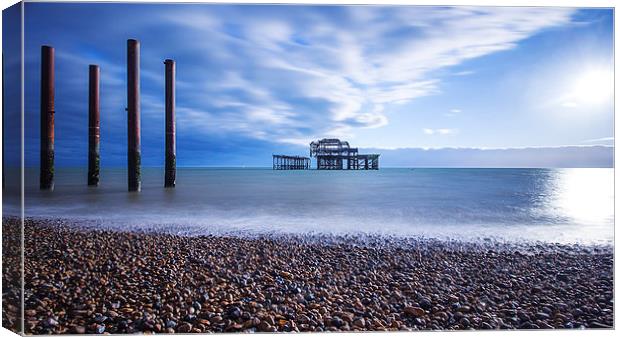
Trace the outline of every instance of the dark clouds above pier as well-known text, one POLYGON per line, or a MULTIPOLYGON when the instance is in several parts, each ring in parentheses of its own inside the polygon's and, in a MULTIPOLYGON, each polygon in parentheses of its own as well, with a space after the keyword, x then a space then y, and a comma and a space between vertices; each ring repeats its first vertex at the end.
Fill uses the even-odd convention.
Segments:
MULTIPOLYGON (((507 114, 505 121, 517 120, 516 126, 530 122, 530 112, 506 110, 495 98, 486 103, 464 101, 468 88, 477 86, 483 96, 489 89, 489 73, 517 62, 500 58, 513 52, 518 60, 525 42, 533 55, 543 52, 548 39, 606 31, 609 15, 604 11, 580 11, 564 8, 542 8, 346 7, 112 4, 27 3, 25 28, 26 144, 26 162, 36 166, 38 157, 39 49, 44 43, 56 47, 56 132, 58 165, 82 165, 86 162, 87 78, 88 64, 99 64, 101 68, 101 149, 103 166, 121 166, 126 161, 125 42, 130 37, 141 41, 142 119, 143 159, 146 166, 163 164, 164 120, 164 58, 177 60, 178 161, 180 165, 269 165, 271 152, 305 153, 311 140, 328 136, 345 138, 362 147, 529 146, 573 145, 576 125, 560 125, 563 129, 536 140, 537 144, 524 144, 523 131, 505 135, 502 141, 490 141, 498 136, 491 130, 487 138, 480 138, 480 129, 506 128, 498 116, 487 118, 491 110, 507 114), (552 34, 540 42, 532 38, 541 34, 552 34)), ((611 136, 608 108, 596 107, 591 125, 580 133, 580 139, 596 139, 611 136)), ((607 46, 605 41, 594 41, 606 65, 607 46)), ((506 85, 522 86, 521 81, 512 79, 506 85)), ((531 132, 540 133, 534 126, 531 132)))

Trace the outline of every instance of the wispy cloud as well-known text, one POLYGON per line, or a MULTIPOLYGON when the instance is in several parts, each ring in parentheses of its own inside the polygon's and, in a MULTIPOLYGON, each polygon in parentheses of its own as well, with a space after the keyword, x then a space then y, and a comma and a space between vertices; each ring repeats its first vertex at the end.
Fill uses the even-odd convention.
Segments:
MULTIPOLYGON (((232 88, 238 91, 235 97, 239 102, 227 107, 236 109, 240 116, 260 123, 254 126, 271 135, 278 135, 272 127, 285 124, 296 137, 283 137, 289 141, 298 142, 300 137, 305 142, 313 138, 337 132, 347 133, 356 128, 380 127, 389 123, 389 113, 394 106, 408 102, 419 97, 441 93, 441 79, 431 74, 438 69, 458 65, 466 60, 515 47, 517 43, 543 29, 569 22, 573 10, 553 8, 509 8, 347 7, 336 10, 317 7, 282 7, 267 11, 245 6, 227 7, 203 10, 177 11, 162 14, 162 18, 185 33, 189 40, 206 41, 195 45, 195 52, 202 52, 211 64, 218 64, 209 77, 213 79, 208 88, 207 99, 191 102, 195 106, 222 108, 219 98, 232 88), (235 72, 235 78, 230 78, 230 72, 235 72)), ((451 134, 452 129, 436 129, 432 134, 451 134)), ((454 74, 458 76, 471 75, 473 71, 465 70, 454 74)))
POLYGON ((614 141, 614 137, 603 137, 601 138, 600 138, 584 140, 583 143, 609 143, 614 141))
POLYGON ((458 131, 457 129, 449 128, 437 128, 439 129, 424 128, 423 130, 422 128, 423 133, 427 135, 448 135, 457 133, 458 131))
POLYGON ((453 108, 455 109, 451 109, 447 112, 442 114, 446 117, 452 117, 456 116, 456 115, 461 113, 462 111, 463 110, 459 109, 453 108))
POLYGON ((474 74, 476 72, 469 70, 464 70, 466 71, 461 71, 453 73, 454 76, 465 76, 474 74))

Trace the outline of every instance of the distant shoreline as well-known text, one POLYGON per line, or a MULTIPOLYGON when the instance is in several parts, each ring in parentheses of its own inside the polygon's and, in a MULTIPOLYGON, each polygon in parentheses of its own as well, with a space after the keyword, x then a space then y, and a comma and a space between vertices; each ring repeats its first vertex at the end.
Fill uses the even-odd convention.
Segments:
MULTIPOLYGON (((25 225, 26 333, 159 332, 410 330, 453 329, 605 328, 613 326, 613 250, 605 247, 585 247, 578 245, 532 244, 528 249, 503 246, 497 243, 475 245, 434 240, 411 241, 408 247, 378 240, 360 246, 352 239, 322 243, 284 238, 250 238, 218 236, 185 237, 176 235, 98 230, 76 229, 60 221, 29 220, 25 225)), ((5 218, 2 225, 5 235, 18 235, 19 222, 5 218)))

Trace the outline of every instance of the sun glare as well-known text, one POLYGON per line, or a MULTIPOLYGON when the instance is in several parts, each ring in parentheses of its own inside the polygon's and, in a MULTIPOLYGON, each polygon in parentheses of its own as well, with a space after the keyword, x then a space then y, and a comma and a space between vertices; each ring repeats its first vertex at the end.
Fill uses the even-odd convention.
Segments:
POLYGON ((613 96, 613 75, 611 71, 600 69, 593 69, 584 72, 575 79, 571 96, 574 101, 570 103, 577 105, 596 105, 608 102, 613 96))
MULTIPOLYGON (((614 204, 613 186, 608 183, 613 180, 613 174, 612 170, 602 169, 566 169, 561 171, 558 175, 556 190, 556 198, 553 206, 558 208, 561 214, 567 215, 573 220, 581 223, 598 224, 605 223, 613 218, 614 204)), ((584 235, 586 235, 587 228, 584 228, 584 235)))

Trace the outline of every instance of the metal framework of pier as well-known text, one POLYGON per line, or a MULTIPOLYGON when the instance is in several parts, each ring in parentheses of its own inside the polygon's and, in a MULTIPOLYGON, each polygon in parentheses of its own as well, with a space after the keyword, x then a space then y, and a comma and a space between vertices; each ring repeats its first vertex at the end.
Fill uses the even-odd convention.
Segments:
POLYGON ((310 169, 310 157, 297 156, 277 155, 273 155, 273 170, 306 170, 310 169))
POLYGON ((341 141, 338 139, 331 139, 325 138, 310 143, 310 157, 316 157, 317 170, 341 170, 345 169, 352 170, 379 170, 379 154, 358 154, 358 148, 352 148, 347 141, 341 141))

